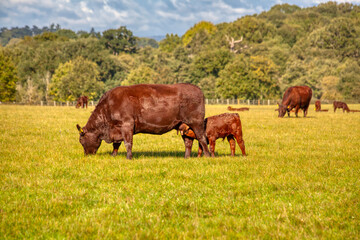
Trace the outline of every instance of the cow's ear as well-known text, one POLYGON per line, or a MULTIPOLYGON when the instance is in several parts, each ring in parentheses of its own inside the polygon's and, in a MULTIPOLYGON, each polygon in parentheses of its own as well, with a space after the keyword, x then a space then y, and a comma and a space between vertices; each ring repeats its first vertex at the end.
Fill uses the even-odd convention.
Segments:
POLYGON ((290 109, 290 106, 286 107, 289 109, 290 109))
POLYGON ((79 125, 78 123, 76 126, 81 136, 82 135, 83 136, 85 134, 83 130, 79 125))

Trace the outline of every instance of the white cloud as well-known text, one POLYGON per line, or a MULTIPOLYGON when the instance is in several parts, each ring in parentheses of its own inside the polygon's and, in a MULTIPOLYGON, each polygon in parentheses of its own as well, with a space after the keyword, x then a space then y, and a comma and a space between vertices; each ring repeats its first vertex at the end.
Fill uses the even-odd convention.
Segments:
POLYGON ((93 12, 93 10, 89 9, 87 6, 86 2, 82 2, 84 1, 80 2, 81 9, 84 13, 88 13, 92 14, 93 12))

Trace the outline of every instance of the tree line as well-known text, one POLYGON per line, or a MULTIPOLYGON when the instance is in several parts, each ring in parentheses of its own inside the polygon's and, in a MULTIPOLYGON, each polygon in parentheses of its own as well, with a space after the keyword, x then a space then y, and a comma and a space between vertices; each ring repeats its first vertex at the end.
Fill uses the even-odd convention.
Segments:
POLYGON ((159 83, 163 84, 182 83, 191 83, 200 87, 207 98, 262 99, 279 99, 286 87, 296 85, 309 85, 316 99, 360 100, 360 6, 347 3, 327 2, 311 8, 301 8, 295 5, 283 4, 273 6, 270 10, 259 14, 242 17, 233 22, 216 24, 204 21, 197 23, 182 36, 167 34, 165 38, 158 43, 153 39, 135 37, 130 30, 123 26, 97 33, 93 30, 77 32, 54 25, 51 31, 44 31, 39 34, 10 39, 6 45, 0 49, 0 101, 32 102, 37 101, 72 101, 81 95, 88 95, 92 100, 96 100, 106 91, 114 87, 143 83, 159 83))

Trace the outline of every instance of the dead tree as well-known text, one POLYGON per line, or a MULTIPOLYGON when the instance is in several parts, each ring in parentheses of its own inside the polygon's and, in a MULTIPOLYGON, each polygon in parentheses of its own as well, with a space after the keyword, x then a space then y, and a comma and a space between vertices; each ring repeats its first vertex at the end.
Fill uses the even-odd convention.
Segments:
MULTIPOLYGON (((227 35, 225 35, 226 38, 229 43, 230 47, 230 51, 233 53, 237 53, 239 50, 238 48, 236 51, 235 46, 235 44, 239 43, 243 41, 243 37, 240 38, 242 39, 236 40, 235 41, 233 37, 229 38, 229 36, 227 35)), ((246 45, 243 46, 239 49, 242 50, 248 48, 248 46, 246 45)))

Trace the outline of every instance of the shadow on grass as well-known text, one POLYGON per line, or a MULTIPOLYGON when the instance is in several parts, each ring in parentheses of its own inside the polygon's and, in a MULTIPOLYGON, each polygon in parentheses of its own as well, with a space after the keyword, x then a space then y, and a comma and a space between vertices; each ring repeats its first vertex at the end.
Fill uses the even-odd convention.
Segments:
POLYGON ((302 116, 295 117, 297 116, 289 116, 291 117, 286 116, 286 118, 284 115, 283 119, 290 119, 288 118, 293 119, 304 119, 302 118, 306 119, 307 118, 311 119, 314 118, 318 118, 315 116, 308 116, 304 117, 302 116))
MULTIPOLYGON (((184 158, 185 151, 159 151, 155 152, 149 151, 141 151, 135 152, 134 150, 133 154, 133 158, 148 157, 165 157, 184 158)), ((230 156, 230 151, 228 154, 224 153, 216 153, 215 151, 215 157, 225 157, 230 156)), ((102 153, 98 153, 95 155, 104 156, 111 156, 112 158, 111 152, 100 152, 102 153)), ((117 156, 114 158, 119 157, 126 157, 126 152, 119 152, 117 156)), ((197 156, 197 152, 192 152, 191 154, 191 158, 196 158, 197 156)), ((236 154, 234 158, 243 156, 240 154, 236 154)), ((204 155, 201 156, 204 157, 204 155)))

